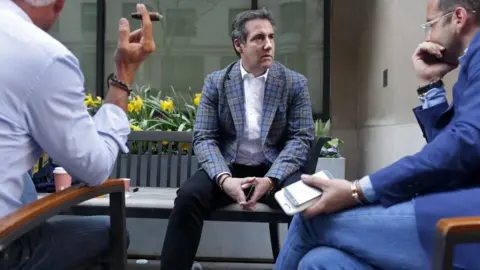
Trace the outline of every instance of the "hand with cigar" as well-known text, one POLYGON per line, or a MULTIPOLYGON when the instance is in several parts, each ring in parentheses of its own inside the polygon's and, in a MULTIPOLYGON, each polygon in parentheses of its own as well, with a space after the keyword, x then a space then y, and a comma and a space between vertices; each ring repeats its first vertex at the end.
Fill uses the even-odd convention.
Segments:
POLYGON ((142 24, 141 28, 131 32, 128 20, 124 18, 121 19, 119 24, 118 43, 115 55, 116 76, 121 80, 129 85, 133 83, 136 71, 140 65, 156 48, 153 37, 152 20, 144 4, 137 4, 137 14, 141 15, 142 24))
MULTIPOLYGON (((163 16, 157 12, 149 12, 149 14, 151 21, 159 21, 164 18, 163 17, 163 16)), ((142 14, 138 12, 134 13, 132 13, 131 16, 133 19, 142 20, 142 14)))

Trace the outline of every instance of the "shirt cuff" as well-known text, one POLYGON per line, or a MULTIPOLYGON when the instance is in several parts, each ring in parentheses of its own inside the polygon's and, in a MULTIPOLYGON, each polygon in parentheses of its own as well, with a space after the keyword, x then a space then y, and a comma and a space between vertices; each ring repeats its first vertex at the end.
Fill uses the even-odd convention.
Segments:
POLYGON ((127 115, 121 108, 113 104, 106 103, 108 104, 103 104, 93 118, 97 132, 102 136, 107 143, 113 143, 117 144, 120 149, 123 153, 128 153, 129 149, 126 145, 130 131, 130 127, 127 115))
POLYGON ((419 99, 422 103, 422 107, 423 109, 427 109, 436 105, 443 103, 447 101, 446 96, 446 91, 444 87, 439 87, 441 88, 433 88, 428 91, 423 97, 419 97, 419 99))
POLYGON ((220 183, 218 183, 218 179, 223 175, 227 175, 231 177, 231 174, 228 172, 223 172, 218 174, 214 177, 216 178, 214 179, 217 184, 220 185, 220 183))
POLYGON ((369 176, 367 175, 360 179, 359 182, 361 188, 365 198, 371 203, 372 203, 378 200, 378 197, 373 187, 369 176))

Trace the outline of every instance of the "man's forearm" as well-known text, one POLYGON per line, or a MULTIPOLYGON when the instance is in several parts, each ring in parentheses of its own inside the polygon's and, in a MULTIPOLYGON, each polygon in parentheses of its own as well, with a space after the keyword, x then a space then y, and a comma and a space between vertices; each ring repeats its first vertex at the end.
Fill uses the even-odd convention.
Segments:
POLYGON ((213 140, 194 140, 194 144, 195 152, 197 156, 200 166, 204 169, 213 181, 217 181, 217 177, 221 174, 228 173, 226 174, 231 174, 230 170, 225 159, 221 153, 219 148, 213 140))
POLYGON ((265 176, 278 181, 274 184, 280 184, 288 176, 303 167, 307 165, 308 161, 308 157, 310 146, 308 136, 304 138, 297 138, 290 140, 273 163, 270 169, 265 176))

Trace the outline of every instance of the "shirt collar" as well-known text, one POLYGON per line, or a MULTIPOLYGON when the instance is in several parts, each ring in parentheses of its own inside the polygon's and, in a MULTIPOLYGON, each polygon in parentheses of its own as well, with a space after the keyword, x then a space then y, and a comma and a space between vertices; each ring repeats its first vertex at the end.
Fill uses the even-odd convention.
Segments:
MULTIPOLYGON (((246 74, 247 75, 252 73, 249 73, 245 70, 241 61, 240 62, 241 75, 242 79, 245 79, 246 74)), ((269 69, 267 69, 265 73, 255 78, 260 78, 264 79, 265 82, 266 80, 268 75, 269 69)), ((253 78, 253 73, 252 76, 253 78)))
POLYGON ((462 60, 467 53, 468 49, 468 47, 464 50, 464 54, 458 58, 460 62, 462 60))
POLYGON ((27 13, 11 0, 6 0, 8 1, 0 1, 0 10, 8 10, 13 13, 17 15, 23 19, 28 22, 33 23, 33 22, 29 16, 28 17, 27 13))

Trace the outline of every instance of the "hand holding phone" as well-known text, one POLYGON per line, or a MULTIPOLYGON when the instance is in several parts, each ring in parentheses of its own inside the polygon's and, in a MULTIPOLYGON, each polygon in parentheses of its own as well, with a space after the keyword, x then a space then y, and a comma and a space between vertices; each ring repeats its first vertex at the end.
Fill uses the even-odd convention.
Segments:
MULTIPOLYGON (((284 212, 288 215, 293 215, 304 210, 308 208, 317 202, 321 197, 322 191, 314 187, 312 187, 306 184, 301 180, 299 180, 275 193, 275 198, 281 207, 284 212)), ((328 171, 324 170, 313 175, 315 176, 319 176, 323 178, 331 180, 333 177, 328 171)))

